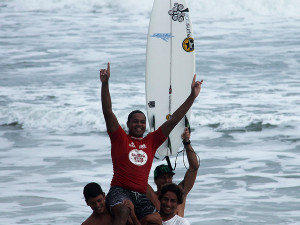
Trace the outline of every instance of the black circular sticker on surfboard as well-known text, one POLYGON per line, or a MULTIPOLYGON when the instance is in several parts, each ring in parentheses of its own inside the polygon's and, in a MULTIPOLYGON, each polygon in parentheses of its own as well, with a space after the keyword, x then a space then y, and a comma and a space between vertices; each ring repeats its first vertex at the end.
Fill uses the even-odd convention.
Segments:
POLYGON ((185 41, 182 42, 182 46, 185 51, 188 52, 193 52, 194 50, 194 39, 191 37, 189 37, 183 40, 185 41))

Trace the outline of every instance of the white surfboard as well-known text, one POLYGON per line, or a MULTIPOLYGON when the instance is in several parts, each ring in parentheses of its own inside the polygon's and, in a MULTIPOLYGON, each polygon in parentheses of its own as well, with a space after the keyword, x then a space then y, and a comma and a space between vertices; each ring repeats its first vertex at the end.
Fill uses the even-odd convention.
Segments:
MULTIPOLYGON (((149 26, 147 42, 146 71, 146 98, 148 119, 151 130, 155 130, 168 119, 185 100, 191 92, 191 85, 195 70, 194 35, 193 37, 192 25, 189 13, 189 8, 184 0, 154 0, 152 12, 149 26)), ((182 142, 181 135, 186 125, 185 117, 183 118, 171 133, 167 141, 158 149, 158 153, 163 156, 175 155, 182 146, 182 142)), ((186 120, 189 120, 191 111, 186 114, 186 120)))

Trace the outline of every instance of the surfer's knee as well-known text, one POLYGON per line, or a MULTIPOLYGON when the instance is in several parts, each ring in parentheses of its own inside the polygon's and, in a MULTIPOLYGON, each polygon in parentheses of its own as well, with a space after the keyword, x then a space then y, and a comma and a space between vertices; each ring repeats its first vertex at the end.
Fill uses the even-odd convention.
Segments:
POLYGON ((115 220, 119 221, 123 221, 125 222, 124 225, 128 219, 130 213, 130 209, 126 206, 123 204, 121 203, 116 205, 111 208, 111 212, 115 222, 115 220))
POLYGON ((162 224, 162 220, 161 217, 158 212, 150 214, 149 214, 141 219, 140 221, 142 225, 160 225, 162 224))

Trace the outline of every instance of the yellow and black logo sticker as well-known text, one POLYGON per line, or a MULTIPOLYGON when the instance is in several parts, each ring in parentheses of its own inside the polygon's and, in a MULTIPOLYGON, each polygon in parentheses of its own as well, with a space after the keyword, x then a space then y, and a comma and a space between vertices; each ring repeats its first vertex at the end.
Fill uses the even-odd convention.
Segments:
POLYGON ((191 37, 189 37, 183 40, 185 41, 182 42, 182 46, 185 51, 188 52, 193 52, 194 50, 194 39, 191 37))
POLYGON ((169 115, 166 115, 166 120, 169 120, 171 118, 171 114, 167 114, 169 115))

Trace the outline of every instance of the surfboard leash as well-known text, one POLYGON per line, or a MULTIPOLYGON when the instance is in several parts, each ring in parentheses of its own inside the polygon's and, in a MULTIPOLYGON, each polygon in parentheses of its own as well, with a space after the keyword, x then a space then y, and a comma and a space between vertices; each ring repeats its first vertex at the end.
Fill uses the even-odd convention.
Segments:
MULTIPOLYGON (((176 169, 178 155, 181 153, 183 153, 183 163, 187 171, 188 170, 190 169, 186 166, 185 157, 185 152, 187 151, 184 147, 184 149, 178 152, 176 156, 174 170, 176 169)), ((200 166, 200 157, 195 151, 189 150, 190 151, 194 153, 197 157, 198 158, 199 168, 200 166)))
MULTIPOLYGON (((180 153, 183 153, 182 157, 183 159, 183 163, 186 169, 186 170, 190 170, 189 169, 186 164, 185 157, 185 152, 187 151, 184 147, 184 149, 178 152, 176 156, 174 167, 174 168, 172 167, 169 156, 165 156, 162 160, 162 161, 166 159, 168 166, 171 171, 175 171, 177 164, 177 160, 180 153)), ((200 156, 194 151, 192 151, 196 156, 198 158, 199 168, 200 166, 200 156)), ((155 156, 156 159, 160 159, 159 158, 155 156)), ((191 151, 190 149, 189 151, 191 151)))
MULTIPOLYGON (((185 152, 187 151, 186 148, 183 148, 183 150, 179 151, 176 156, 174 170, 175 170, 177 162, 178 155, 181 153, 183 153, 183 163, 186 169, 188 170, 190 168, 187 168, 185 161, 185 152)), ((185 116, 185 128, 186 126, 189 130, 189 133, 191 133, 191 129, 189 121, 186 115, 185 116)), ((198 157, 199 167, 200 165, 200 158, 198 154, 194 151, 192 151, 195 155, 196 153, 197 159, 198 157)))

